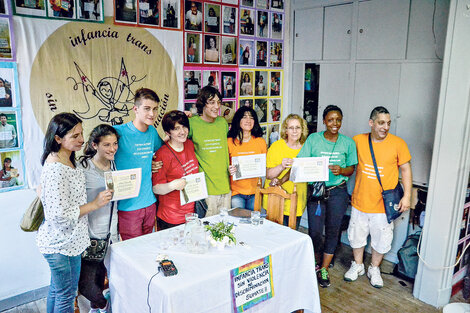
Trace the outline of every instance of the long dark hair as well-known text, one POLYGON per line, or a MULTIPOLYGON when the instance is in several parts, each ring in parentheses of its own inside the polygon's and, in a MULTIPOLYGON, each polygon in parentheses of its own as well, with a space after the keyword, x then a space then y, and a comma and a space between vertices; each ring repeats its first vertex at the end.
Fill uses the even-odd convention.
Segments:
POLYGON ((260 126, 256 112, 250 107, 245 106, 241 106, 236 112, 232 120, 232 126, 228 132, 227 137, 233 139, 234 144, 236 144, 236 139, 239 139, 241 145, 243 142, 243 131, 240 126, 241 119, 243 118, 246 112, 247 112, 253 117, 254 121, 254 125, 251 131, 251 135, 258 138, 263 136, 263 132, 260 126))
MULTIPOLYGON (((44 141, 43 153, 41 159, 41 164, 44 165, 44 163, 49 154, 53 152, 58 152, 60 149, 60 145, 55 139, 56 134, 60 138, 62 138, 79 123, 83 123, 81 119, 75 115, 71 113, 59 113, 53 117, 49 123, 45 136, 44 141)), ((75 166, 75 152, 73 151, 70 156, 71 163, 75 166)))
POLYGON ((102 138, 109 135, 115 135, 118 141, 119 140, 119 136, 116 130, 112 126, 105 124, 100 124, 93 129, 90 134, 87 142, 85 146, 83 155, 79 157, 79 161, 84 168, 88 168, 88 160, 92 158, 96 155, 97 151, 94 149, 92 144, 95 143, 97 146, 101 142, 102 138))
POLYGON ((12 162, 11 158, 7 157, 6 157, 3 162, 2 169, 3 169, 3 173, 6 174, 6 168, 5 164, 6 162, 10 162, 10 168, 13 168, 13 166, 11 166, 11 162, 12 162))

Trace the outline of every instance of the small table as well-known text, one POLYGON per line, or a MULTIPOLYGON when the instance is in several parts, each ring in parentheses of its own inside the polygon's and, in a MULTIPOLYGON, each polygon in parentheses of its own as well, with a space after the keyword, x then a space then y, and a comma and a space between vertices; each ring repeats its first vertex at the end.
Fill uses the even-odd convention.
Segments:
MULTIPOLYGON (((235 223, 235 235, 238 242, 245 242, 243 246, 238 244, 233 247, 227 247, 221 251, 211 247, 206 254, 189 254, 184 246, 171 247, 167 250, 160 249, 159 242, 170 230, 161 231, 111 245, 108 265, 110 287, 113 311, 121 313, 159 312, 164 313, 184 313, 211 312, 216 313, 233 312, 230 274, 230 270, 272 254, 272 264, 274 291, 273 297, 249 309, 248 312, 279 312, 286 313, 301 309, 308 311, 321 312, 317 282, 315 274, 313 249, 310 237, 304 234, 266 220, 263 225, 239 224, 239 218, 228 216, 223 220, 235 223), (155 259, 159 253, 167 254, 179 271, 176 276, 166 277, 161 272, 152 278, 158 271, 158 264, 155 259)), ((214 216, 204 220, 217 223, 222 217, 214 216)), ((183 229, 184 224, 177 227, 183 229)))

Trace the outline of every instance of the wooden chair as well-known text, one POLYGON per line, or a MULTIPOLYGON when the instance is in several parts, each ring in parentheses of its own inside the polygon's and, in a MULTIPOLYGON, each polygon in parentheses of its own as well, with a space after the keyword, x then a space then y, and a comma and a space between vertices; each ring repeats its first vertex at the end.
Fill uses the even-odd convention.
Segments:
POLYGON ((284 215, 284 200, 291 200, 290 204, 289 219, 288 226, 292 229, 296 230, 296 217, 297 199, 296 186, 294 183, 294 189, 291 195, 279 186, 263 188, 261 183, 261 179, 259 179, 255 194, 254 211, 260 211, 262 206, 263 195, 267 195, 268 198, 267 203, 267 214, 266 218, 269 220, 277 223, 283 225, 284 215))

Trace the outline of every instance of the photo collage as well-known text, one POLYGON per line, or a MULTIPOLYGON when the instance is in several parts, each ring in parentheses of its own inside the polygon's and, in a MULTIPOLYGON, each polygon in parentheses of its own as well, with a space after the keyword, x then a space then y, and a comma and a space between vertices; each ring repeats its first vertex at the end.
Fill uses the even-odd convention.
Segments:
POLYGON ((255 111, 264 132, 264 137, 268 145, 280 138, 280 130, 282 106, 283 70, 284 8, 284 0, 247 0, 191 1, 183 0, 184 10, 184 94, 185 110, 197 115, 196 100, 199 90, 205 86, 210 85, 218 89, 223 97, 220 113, 230 125, 236 110, 243 105, 251 106, 255 111))
MULTIPOLYGON (((10 2, 13 4, 13 13, 16 15, 54 19, 75 20, 93 22, 104 23, 103 0, 24 0, 15 0, 10 2)), ((2 0, 1 3, 6 2, 6 0, 2 0)), ((126 3, 130 1, 120 1, 126 3)))
POLYGON ((23 157, 23 145, 21 125, 21 107, 19 104, 18 80, 16 63, 10 62, 0 62, 0 163, 0 192, 22 188, 25 184, 24 166, 23 157))

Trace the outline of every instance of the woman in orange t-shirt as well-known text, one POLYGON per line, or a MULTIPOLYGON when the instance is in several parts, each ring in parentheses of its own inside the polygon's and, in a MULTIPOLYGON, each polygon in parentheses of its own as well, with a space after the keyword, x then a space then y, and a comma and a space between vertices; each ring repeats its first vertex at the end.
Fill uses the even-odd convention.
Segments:
MULTIPOLYGON (((251 107, 241 106, 236 112, 233 118, 231 128, 228 133, 228 147, 230 160, 234 157, 239 156, 259 154, 266 154, 267 149, 265 140, 263 138, 263 132, 259 124, 256 112, 251 107)), ((258 178, 253 178, 238 180, 234 180, 231 176, 231 189, 232 193, 231 204, 232 208, 242 208, 252 210, 254 209, 254 199, 258 178)), ((229 171, 232 176, 237 172, 237 168, 230 164, 229 171)))

